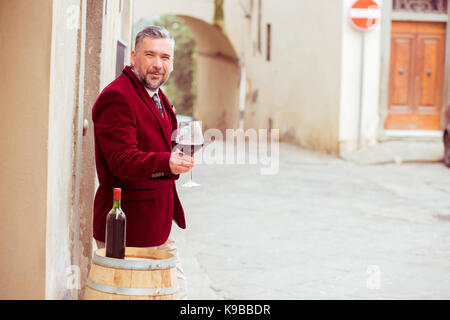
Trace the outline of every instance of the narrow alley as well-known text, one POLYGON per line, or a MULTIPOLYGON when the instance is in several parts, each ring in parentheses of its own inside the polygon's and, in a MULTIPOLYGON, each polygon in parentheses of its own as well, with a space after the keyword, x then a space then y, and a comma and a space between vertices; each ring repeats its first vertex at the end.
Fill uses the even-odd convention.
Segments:
POLYGON ((180 253, 188 280, 190 299, 450 299, 450 171, 441 162, 361 165, 325 154, 301 149, 281 143, 279 172, 271 176, 261 175, 259 165, 199 165, 194 169, 193 179, 203 185, 199 188, 184 189, 180 186, 189 176, 181 176, 178 187, 189 225, 185 231, 176 227, 180 253))

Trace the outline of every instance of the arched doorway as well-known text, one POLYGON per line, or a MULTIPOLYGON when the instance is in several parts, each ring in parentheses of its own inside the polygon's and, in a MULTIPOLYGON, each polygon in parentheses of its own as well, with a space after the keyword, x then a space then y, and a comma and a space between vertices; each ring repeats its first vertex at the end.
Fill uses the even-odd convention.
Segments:
POLYGON ((222 130, 239 127, 239 100, 240 70, 239 59, 229 39, 221 32, 219 28, 208 23, 202 20, 186 16, 179 16, 184 20, 194 33, 198 48, 197 54, 198 76, 197 109, 194 114, 198 118, 204 122, 205 128, 216 128, 222 130))

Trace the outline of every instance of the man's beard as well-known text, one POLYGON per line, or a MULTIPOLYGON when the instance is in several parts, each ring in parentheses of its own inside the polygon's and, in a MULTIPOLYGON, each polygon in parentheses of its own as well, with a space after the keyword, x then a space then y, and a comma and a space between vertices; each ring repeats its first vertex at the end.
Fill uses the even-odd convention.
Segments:
POLYGON ((137 65, 136 68, 135 73, 143 85, 147 88, 153 91, 158 89, 158 88, 164 84, 165 84, 168 79, 168 75, 166 78, 165 76, 166 74, 162 68, 158 70, 154 68, 146 71, 145 74, 142 74, 138 71, 139 69, 137 65), (148 76, 151 76, 152 73, 157 73, 161 75, 161 79, 157 80, 157 82, 152 82, 148 80, 148 76))

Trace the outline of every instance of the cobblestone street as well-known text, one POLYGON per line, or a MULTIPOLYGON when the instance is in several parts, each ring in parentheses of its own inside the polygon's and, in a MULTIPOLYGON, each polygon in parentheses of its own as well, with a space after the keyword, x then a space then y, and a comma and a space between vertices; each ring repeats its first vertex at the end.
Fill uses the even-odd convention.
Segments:
POLYGON ((179 192, 187 216, 187 230, 175 229, 182 260, 188 281, 190 299, 450 299, 450 170, 440 162, 420 163, 398 163, 361 165, 329 155, 301 149, 281 143, 279 172, 274 175, 260 175, 260 165, 197 165, 193 172, 193 179, 203 185, 199 188, 185 189, 180 186, 189 176, 183 175, 177 183, 179 192))

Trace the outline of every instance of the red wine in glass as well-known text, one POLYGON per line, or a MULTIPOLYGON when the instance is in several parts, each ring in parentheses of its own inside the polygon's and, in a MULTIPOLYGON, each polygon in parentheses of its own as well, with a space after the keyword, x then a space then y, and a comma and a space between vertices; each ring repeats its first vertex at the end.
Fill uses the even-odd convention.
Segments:
MULTIPOLYGON (((180 123, 176 140, 178 149, 189 156, 193 157, 195 152, 202 148, 204 140, 202 132, 201 121, 189 121, 187 122, 180 122, 180 123)), ((190 174, 190 180, 182 187, 194 187, 201 185, 192 181, 192 168, 190 174)))
POLYGON ((177 147, 184 153, 190 156, 193 156, 195 152, 196 152, 203 147, 203 143, 193 143, 186 141, 181 141, 181 142, 177 144, 177 147))

